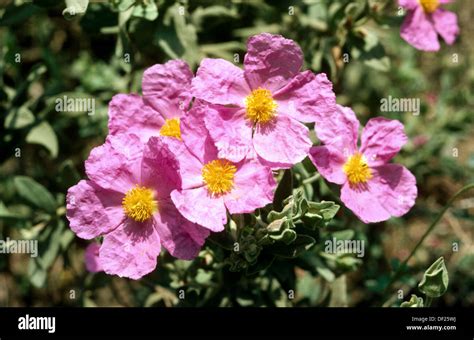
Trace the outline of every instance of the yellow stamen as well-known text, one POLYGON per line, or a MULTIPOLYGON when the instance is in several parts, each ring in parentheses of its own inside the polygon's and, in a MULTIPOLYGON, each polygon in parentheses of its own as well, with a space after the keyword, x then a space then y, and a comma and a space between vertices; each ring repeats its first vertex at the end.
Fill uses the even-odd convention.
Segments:
POLYGON ((372 178, 372 173, 370 167, 369 167, 365 158, 361 153, 356 152, 356 153, 349 157, 345 164, 343 166, 343 170, 347 177, 351 186, 356 186, 362 183, 365 183, 372 178))
POLYGON ((206 163, 202 169, 202 176, 203 180, 207 186, 208 191, 213 195, 218 195, 225 194, 231 191, 233 187, 234 183, 234 176, 237 169, 232 163, 226 160, 219 159, 206 163))
POLYGON ((276 115, 277 103, 273 99, 272 95, 270 90, 259 88, 252 91, 250 95, 245 98, 246 112, 246 117, 250 120, 255 123, 266 123, 273 119, 276 115))
POLYGON ((128 191, 125 195, 122 201, 122 207, 126 215, 134 220, 138 222, 143 222, 149 219, 152 215, 158 208, 158 204, 154 199, 152 190, 148 188, 137 185, 128 191))
POLYGON ((180 119, 178 118, 173 118, 169 119, 166 119, 165 124, 161 127, 160 132, 159 132, 161 136, 174 137, 181 140, 180 123, 180 119))
POLYGON ((439 6, 439 0, 419 0, 420 4, 426 13, 432 13, 437 10, 437 9, 439 6))

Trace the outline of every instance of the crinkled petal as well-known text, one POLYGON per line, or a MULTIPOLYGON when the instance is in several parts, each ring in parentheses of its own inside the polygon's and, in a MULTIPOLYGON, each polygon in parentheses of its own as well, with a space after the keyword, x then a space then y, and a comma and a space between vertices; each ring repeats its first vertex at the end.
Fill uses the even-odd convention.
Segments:
POLYGON ((256 128, 254 135, 253 142, 256 153, 264 159, 270 162, 280 163, 290 165, 296 164, 304 159, 307 155, 312 144, 308 136, 308 128, 301 123, 291 118, 280 115, 270 122, 263 125, 259 124, 256 128))
POLYGON ((252 89, 260 87, 267 89, 273 92, 283 87, 288 82, 297 75, 301 68, 303 63, 303 55, 299 46, 292 40, 286 39, 280 35, 275 35, 267 33, 262 33, 249 38, 247 44, 247 53, 244 59, 244 64, 245 76, 252 89))
POLYGON ((378 199, 370 189, 371 183, 369 182, 363 187, 353 187, 347 181, 341 188, 341 199, 345 206, 353 212, 359 219, 365 223, 374 223, 387 220, 391 217, 390 213, 383 208, 378 199))
POLYGON ((315 124, 315 129, 317 136, 324 144, 333 146, 335 148, 346 155, 352 155, 357 149, 358 132, 359 128, 359 122, 355 114, 351 108, 337 105, 335 111, 326 120, 315 124))
POLYGON ((262 165, 256 161, 243 161, 238 167, 234 179, 234 187, 232 191, 224 197, 224 201, 227 208, 231 214, 250 213, 254 212, 257 209, 265 206, 273 201, 273 197, 276 185, 271 169, 262 165))
POLYGON ((369 120, 362 132, 361 141, 361 146, 360 151, 363 153, 367 160, 369 165, 374 166, 385 164, 396 155, 407 141, 407 137, 405 133, 403 124, 397 120, 391 120, 381 117, 377 117, 369 120))
POLYGON ((123 225, 105 236, 103 243, 99 251, 99 260, 104 270, 107 274, 130 278, 136 280, 155 270, 157 263, 157 258, 161 251, 160 239, 155 227, 153 219, 141 223, 126 219, 123 225))
POLYGON ((104 144, 93 149, 85 163, 86 174, 94 183, 104 188, 124 193, 136 184, 140 182, 141 166, 141 161, 144 145, 136 135, 130 134, 122 134, 114 136, 109 134, 104 144))
POLYGON ((320 146, 312 147, 309 153, 309 157, 321 175, 323 177, 330 182, 335 183, 341 185, 345 183, 347 179, 346 175, 343 171, 343 166, 346 161, 347 157, 345 157, 341 151, 330 145, 326 146, 320 146))
POLYGON ((347 182, 343 187, 341 191, 341 199, 349 209, 351 209, 364 223, 374 223, 384 221, 393 216, 399 217, 407 213, 415 203, 417 195, 416 178, 404 167, 397 164, 387 164, 372 169, 373 178, 363 186, 351 187, 347 182))
POLYGON ((109 119, 108 126, 110 135, 115 135, 127 133, 133 133, 140 137, 142 142, 146 143, 150 137, 159 135, 160 129, 164 123, 163 116, 150 106, 146 104, 140 96, 135 94, 119 94, 114 96, 109 104, 109 119))
POLYGON ((206 58, 201 61, 195 77, 192 81, 192 94, 197 98, 202 99, 214 104, 231 105, 243 106, 245 97, 250 93, 250 89, 244 77, 243 70, 231 63, 223 59, 216 59, 206 58))
POLYGON ((427 51, 438 51, 440 47, 437 34, 433 24, 423 10, 420 5, 415 10, 409 11, 401 27, 401 37, 411 45, 420 50, 427 51))
POLYGON ((145 101, 152 106, 166 118, 180 117, 188 107, 192 98, 190 91, 190 87, 193 74, 187 63, 181 60, 171 60, 163 64, 157 64, 145 70, 142 81, 142 88, 145 101))
POLYGON ((188 220, 198 224, 212 231, 217 232, 224 230, 224 225, 227 221, 226 210, 223 197, 214 197, 209 194, 207 188, 203 187, 179 191, 176 190, 171 193, 171 199, 180 213, 188 220))
POLYGON ((417 195, 416 179, 412 173, 402 165, 396 164, 387 164, 373 169, 374 175, 374 185, 372 185, 373 191, 377 192, 378 198, 382 206, 393 216, 399 217, 405 214, 414 206, 417 195))
POLYGON ((171 255, 180 259, 190 260, 196 257, 209 234, 209 230, 187 220, 179 213, 170 199, 159 201, 159 212, 155 214, 156 228, 161 240, 162 245, 166 248, 171 255))
POLYGON ((172 190, 177 189, 181 189, 181 179, 179 173, 179 164, 175 156, 170 150, 168 146, 163 142, 163 138, 157 137, 152 137, 148 142, 143 153, 142 170, 141 185, 154 189, 157 195, 157 198, 169 197, 172 190))
POLYGON ((284 87, 276 92, 273 96, 278 105, 278 112, 289 116, 299 121, 307 123, 313 122, 322 123, 336 110, 336 96, 332 89, 332 84, 328 79, 326 75, 322 73, 316 75, 310 71, 305 71, 297 75, 284 87))
POLYGON ((443 9, 439 9, 432 13, 432 17, 436 31, 438 32, 448 45, 450 45, 454 43, 458 35, 460 30, 458 25, 457 16, 455 13, 443 9))
POLYGON ((181 137, 188 150, 198 159, 204 164, 211 160, 213 160, 217 158, 218 151, 213 141, 205 124, 205 115, 210 113, 213 109, 207 106, 201 105, 196 105, 187 114, 186 116, 181 119, 181 137))
POLYGON ((252 149, 252 123, 245 119, 245 111, 241 109, 237 108, 216 107, 215 110, 207 110, 205 117, 205 124, 218 150, 218 157, 227 159, 233 162, 238 162, 244 159, 252 149))
POLYGON ((103 269, 100 263, 99 258, 99 250, 101 245, 96 242, 92 242, 94 243, 89 244, 85 251, 85 263, 87 271, 92 272, 90 273, 95 273, 103 271, 103 269))
POLYGON ((121 204, 123 198, 123 194, 104 189, 87 180, 82 180, 68 190, 66 201, 67 215, 72 231, 79 237, 86 239, 91 239, 109 232, 115 229, 122 223, 124 216, 121 204))

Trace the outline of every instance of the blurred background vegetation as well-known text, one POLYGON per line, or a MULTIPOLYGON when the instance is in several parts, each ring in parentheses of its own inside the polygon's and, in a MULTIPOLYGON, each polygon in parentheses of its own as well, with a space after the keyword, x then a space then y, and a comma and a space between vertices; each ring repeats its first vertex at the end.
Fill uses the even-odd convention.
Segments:
MULTIPOLYGON (((112 0, 106 1, 0 0, 0 239, 38 239, 40 247, 38 258, 31 258, 26 254, 0 254, 0 306, 347 306, 400 306, 396 291, 401 288, 407 301, 410 293, 418 293, 416 286, 424 270, 439 256, 444 256, 450 277, 448 291, 436 304, 451 306, 474 305, 474 199, 472 194, 461 197, 446 214, 415 255, 391 291, 384 294, 390 275, 408 255, 436 215, 458 189, 474 180, 474 41, 474 1, 459 1, 447 7, 458 14, 462 34, 454 46, 443 46, 439 53, 423 53, 406 44, 398 35, 402 19, 395 1, 377 0, 280 0, 216 0, 112 0), (327 73, 333 82, 339 103, 352 106, 363 124, 374 115, 400 119, 405 125, 410 140, 396 159, 416 175, 419 193, 415 207, 406 216, 375 225, 363 225, 343 206, 329 224, 312 232, 317 245, 290 258, 284 256, 270 257, 257 242, 251 219, 244 215, 242 220, 247 229, 230 236, 247 246, 238 255, 224 248, 218 235, 210 239, 195 262, 176 261, 167 254, 162 254, 155 272, 138 281, 87 272, 84 265, 84 250, 88 243, 74 236, 65 217, 65 192, 84 177, 84 161, 93 147, 102 144, 107 133, 107 104, 115 93, 140 92, 141 77, 146 67, 175 58, 185 59, 195 71, 203 56, 243 61, 247 37, 261 32, 278 33, 296 41, 305 53, 305 69, 327 73), (322 252, 322 240, 334 237, 366 240, 365 257, 361 260, 351 256, 328 256, 322 252), (421 98, 421 114, 380 112, 380 99, 389 97, 421 98), (95 114, 55 111, 55 99, 64 95, 74 98, 95 98, 95 114), (453 251, 453 242, 459 243, 459 251, 453 251), (186 298, 179 300, 179 291, 185 292, 186 298)), ((291 180, 283 176, 282 183, 300 187, 308 201, 338 200, 337 189, 311 177, 315 169, 307 162, 295 168, 291 180)))

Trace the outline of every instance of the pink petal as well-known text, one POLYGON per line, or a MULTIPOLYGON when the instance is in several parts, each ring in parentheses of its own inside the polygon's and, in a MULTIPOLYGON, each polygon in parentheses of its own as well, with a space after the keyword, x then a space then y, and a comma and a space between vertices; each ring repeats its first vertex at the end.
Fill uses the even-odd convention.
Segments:
POLYGON ((312 144, 308 136, 308 131, 307 127, 293 119, 285 116, 279 115, 272 121, 263 125, 258 124, 254 133, 254 137, 253 142, 256 153, 264 159, 270 162, 286 164, 290 166, 303 160, 307 155, 312 144))
POLYGON ((218 151, 214 144, 214 143, 209 134, 209 132, 205 124, 205 115, 210 113, 213 108, 203 105, 195 105, 186 115, 185 117, 181 119, 181 137, 184 143, 190 152, 204 164, 211 160, 216 159, 218 151))
POLYGON ((340 152, 347 156, 353 154, 357 149, 358 132, 359 128, 359 122, 355 114, 351 108, 338 105, 337 104, 336 109, 330 117, 324 121, 316 123, 315 130, 318 137, 324 144, 333 146, 335 148, 340 152))
POLYGON ((142 89, 145 100, 166 118, 179 117, 188 107, 192 97, 189 91, 193 74, 186 62, 179 60, 172 60, 162 64, 157 64, 145 70, 142 81, 142 89))
POLYGON ((408 9, 412 10, 420 6, 418 0, 398 0, 399 6, 406 8, 404 9, 408 9))
POLYGON ((238 108, 215 107, 216 110, 207 110, 205 117, 205 123, 210 135, 214 141, 214 143, 218 150, 218 157, 229 160, 236 163, 240 161, 246 157, 253 147, 252 144, 252 123, 245 119, 245 111, 238 108))
POLYGON ((396 155, 407 141, 407 137, 405 133, 403 124, 396 120, 391 120, 381 117, 369 119, 362 132, 361 141, 361 146, 360 150, 367 159, 369 165, 374 166, 385 164, 396 155))
POLYGON ((105 189, 108 189, 124 193, 140 182, 141 172, 141 159, 144 146, 136 135, 128 134, 121 134, 116 136, 112 135, 108 136, 104 144, 93 149, 85 163, 86 172, 89 178, 95 183, 105 189))
POLYGON ((414 204, 417 196, 416 179, 405 167, 397 164, 387 164, 373 169, 373 178, 363 187, 352 188, 347 182, 342 188, 341 193, 341 199, 349 209, 351 209, 364 223, 374 223, 384 221, 393 216, 399 217, 408 212, 414 204))
POLYGON ((457 17, 455 13, 443 9, 439 9, 432 13, 432 17, 436 31, 439 33, 448 45, 452 45, 455 41, 460 31, 457 20, 457 17))
POLYGON ((121 204, 123 198, 123 194, 101 188, 90 181, 86 180, 82 180, 68 190, 66 201, 67 215, 72 231, 79 237, 86 239, 91 239, 109 232, 118 227, 124 219, 124 215, 121 204))
POLYGON ((175 157, 171 152, 168 146, 163 142, 163 138, 159 137, 152 137, 148 142, 143 153, 141 185, 154 189, 158 198, 169 197, 172 190, 181 188, 181 179, 179 173, 179 164, 175 157))
POLYGON ((374 185, 372 186, 374 190, 378 189, 378 198, 382 206, 393 216, 399 217, 405 214, 414 206, 417 195, 416 179, 412 173, 402 165, 396 164, 387 164, 373 169, 374 171, 374 185))
POLYGON ((109 121, 108 126, 110 134, 115 135, 126 133, 133 133, 140 137, 141 141, 144 143, 148 142, 149 137, 159 135, 160 129, 164 123, 164 120, 162 116, 150 106, 143 102, 143 98, 135 94, 119 94, 114 96, 109 104, 109 121))
POLYGON ((243 70, 231 63, 223 59, 214 59, 206 58, 201 61, 196 76, 192 81, 192 94, 197 98, 205 100, 211 103, 225 105, 230 104, 240 106, 244 106, 244 98, 250 93, 250 89, 244 77, 243 70))
POLYGON ((85 251, 85 263, 87 271, 92 272, 90 273, 95 273, 103 271, 103 269, 100 263, 99 258, 99 250, 101 245, 98 243, 94 242, 90 244, 89 244, 85 251))
POLYGON ((303 63, 303 55, 299 46, 292 40, 286 39, 280 35, 274 35, 267 33, 262 33, 249 38, 247 44, 247 53, 244 59, 244 64, 245 76, 252 89, 260 87, 267 89, 273 92, 284 86, 289 81, 297 75, 301 68, 303 63))
POLYGON ((198 187, 204 185, 202 178, 202 171, 203 163, 196 158, 186 147, 178 154, 176 156, 179 163, 179 169, 182 181, 181 189, 190 189, 198 187))
POLYGON ((273 197, 276 185, 271 169, 262 165, 256 161, 245 161, 238 165, 238 169, 234 178, 234 187, 232 191, 224 197, 224 201, 227 208, 231 214, 252 213, 257 209, 265 206, 273 201, 273 197))
POLYGON ((312 147, 309 154, 309 157, 319 172, 324 178, 330 182, 342 185, 346 182, 347 178, 343 170, 343 166, 347 159, 341 151, 330 145, 326 146, 320 146, 312 147))
POLYGON ((437 51, 441 48, 438 40, 437 33, 432 23, 429 18, 425 13, 423 9, 419 5, 414 11, 409 11, 401 27, 401 37, 411 45, 420 50, 427 51, 437 51))
POLYGON ((107 274, 130 278, 136 280, 155 270, 157 263, 157 258, 160 253, 161 246, 159 236, 155 228, 153 219, 142 223, 137 222, 127 219, 123 226, 106 235, 99 251, 99 260, 104 270, 107 274))
POLYGON ((180 259, 190 260, 196 257, 209 234, 209 230, 199 226, 185 219, 178 211, 170 200, 163 200, 159 202, 159 211, 155 216, 156 228, 161 240, 162 245, 166 248, 171 255, 180 259))
POLYGON ((227 221, 226 210, 224 205, 224 201, 222 197, 212 197, 204 186, 199 188, 178 191, 176 190, 171 193, 171 199, 180 213, 188 220, 198 224, 212 231, 217 232, 224 230, 224 225, 227 221))
POLYGON ((295 119, 306 123, 315 122, 324 122, 336 109, 336 99, 335 94, 332 89, 332 83, 328 80, 326 75, 322 73, 316 75, 310 71, 305 71, 295 76, 287 85, 276 92, 273 97, 277 101, 278 107, 278 111, 295 119))
POLYGON ((341 187, 341 199, 345 206, 353 212, 359 219, 365 223, 374 223, 387 220, 391 217, 390 213, 386 211, 380 203, 377 196, 371 190, 371 184, 369 181, 365 187, 353 187, 347 182, 341 187))

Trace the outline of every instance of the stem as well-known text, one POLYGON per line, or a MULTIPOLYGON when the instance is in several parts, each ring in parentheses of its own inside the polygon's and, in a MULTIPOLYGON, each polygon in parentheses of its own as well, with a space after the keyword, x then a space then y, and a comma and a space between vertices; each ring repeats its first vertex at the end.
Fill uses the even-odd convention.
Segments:
POLYGON ((386 295, 391 287, 396 281, 401 274, 406 265, 416 252, 421 245, 437 224, 440 221, 444 214, 456 199, 462 194, 467 191, 474 188, 474 183, 470 183, 462 188, 454 194, 440 212, 435 219, 428 228, 422 237, 416 245, 410 254, 403 262, 398 268, 387 285, 384 291, 384 295, 386 295))
POLYGON ((318 180, 319 180, 320 176, 320 174, 318 173, 314 175, 304 180, 303 179, 303 184, 310 184, 318 180))
POLYGON ((424 307, 430 307, 432 303, 433 299, 431 297, 427 296, 425 296, 424 307))

